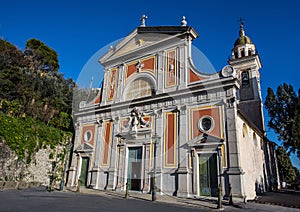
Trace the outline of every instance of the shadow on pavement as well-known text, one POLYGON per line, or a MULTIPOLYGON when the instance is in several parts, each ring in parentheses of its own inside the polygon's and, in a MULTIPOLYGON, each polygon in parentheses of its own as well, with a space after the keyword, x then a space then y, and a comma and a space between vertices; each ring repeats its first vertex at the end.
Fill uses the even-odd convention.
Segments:
POLYGON ((300 208, 300 191, 293 190, 287 189, 282 189, 280 190, 271 192, 267 192, 265 193, 261 196, 259 196, 255 202, 259 203, 268 204, 280 205, 280 206, 296 208, 300 208))

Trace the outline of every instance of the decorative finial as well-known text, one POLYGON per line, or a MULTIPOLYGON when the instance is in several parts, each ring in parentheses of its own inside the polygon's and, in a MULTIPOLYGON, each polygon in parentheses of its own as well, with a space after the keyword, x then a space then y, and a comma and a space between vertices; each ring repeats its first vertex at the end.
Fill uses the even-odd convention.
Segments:
POLYGON ((244 20, 241 16, 238 20, 238 21, 240 24, 240 28, 239 33, 240 37, 245 36, 244 26, 244 22, 245 18, 244 20))
POLYGON ((145 25, 145 21, 148 17, 146 15, 142 15, 141 20, 140 18, 141 23, 142 24, 139 26, 144 27, 147 25, 145 25))
POLYGON ((187 26, 187 24, 186 17, 184 16, 182 17, 181 26, 187 26))

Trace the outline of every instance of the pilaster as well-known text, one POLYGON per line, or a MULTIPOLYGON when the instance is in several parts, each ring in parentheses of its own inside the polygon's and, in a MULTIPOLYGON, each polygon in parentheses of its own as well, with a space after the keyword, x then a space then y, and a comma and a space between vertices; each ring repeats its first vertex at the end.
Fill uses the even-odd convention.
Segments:
POLYGON ((106 189, 112 190, 115 188, 117 179, 116 172, 117 172, 116 168, 117 164, 117 148, 118 138, 115 136, 118 134, 119 124, 119 117, 115 117, 114 119, 113 117, 113 126, 112 141, 110 149, 110 164, 108 169, 106 172, 108 176, 107 188, 106 189))
POLYGON ((229 100, 230 101, 227 105, 226 115, 227 117, 227 133, 228 155, 229 159, 228 164, 228 169, 225 174, 227 174, 229 179, 229 184, 234 185, 232 188, 232 194, 234 197, 241 198, 243 197, 243 184, 242 180, 244 172, 243 171, 241 167, 240 160, 240 154, 238 145, 239 145, 237 138, 238 138, 237 133, 237 107, 236 102, 232 102, 233 101, 229 100))
POLYGON ((149 174, 151 170, 150 161, 152 158, 150 157, 151 151, 151 144, 152 143, 148 142, 144 144, 144 148, 145 152, 143 160, 144 160, 144 172, 143 187, 143 191, 149 192, 151 184, 150 183, 151 175, 149 175, 149 174))
POLYGON ((163 92, 164 80, 164 67, 163 69, 164 65, 164 54, 162 51, 157 54, 157 68, 156 72, 157 70, 156 76, 157 74, 157 94, 159 94, 163 92))
POLYGON ((93 169, 91 170, 92 174, 91 179, 91 186, 96 189, 100 188, 99 187, 99 180, 100 164, 100 160, 101 148, 103 131, 103 121, 104 120, 100 119, 96 121, 97 127, 97 131, 95 148, 93 169))
POLYGON ((157 190, 162 189, 163 185, 162 171, 163 163, 163 140, 162 140, 164 133, 163 120, 162 115, 163 117, 162 110, 163 109, 159 109, 158 111, 157 109, 155 116, 154 115, 155 121, 154 119, 155 125, 155 131, 158 137, 159 136, 161 138, 156 146, 156 157, 152 159, 156 160, 156 167, 153 167, 154 170, 155 168, 156 174, 156 187, 159 189, 157 190))
POLYGON ((124 190, 126 189, 125 174, 125 162, 126 160, 125 153, 126 155, 125 148, 124 144, 118 144, 117 149, 118 147, 118 161, 117 168, 118 166, 117 173, 116 188, 114 189, 119 190, 124 190))
POLYGON ((185 197, 189 195, 190 191, 189 190, 189 178, 188 159, 189 161, 188 155, 188 151, 185 147, 186 141, 187 143, 188 133, 187 126, 188 122, 187 117, 186 106, 181 106, 179 111, 178 114, 178 130, 179 128, 178 136, 179 134, 177 145, 178 143, 177 149, 178 147, 178 158, 179 162, 178 164, 178 168, 176 172, 178 179, 178 187, 177 196, 181 196, 185 197))

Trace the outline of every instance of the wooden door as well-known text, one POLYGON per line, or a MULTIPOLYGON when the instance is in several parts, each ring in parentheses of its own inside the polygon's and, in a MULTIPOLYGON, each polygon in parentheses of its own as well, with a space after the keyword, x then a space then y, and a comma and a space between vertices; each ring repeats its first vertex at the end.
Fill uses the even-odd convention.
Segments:
POLYGON ((81 172, 79 180, 80 182, 80 186, 86 186, 87 184, 88 167, 89 163, 89 158, 82 158, 81 172))

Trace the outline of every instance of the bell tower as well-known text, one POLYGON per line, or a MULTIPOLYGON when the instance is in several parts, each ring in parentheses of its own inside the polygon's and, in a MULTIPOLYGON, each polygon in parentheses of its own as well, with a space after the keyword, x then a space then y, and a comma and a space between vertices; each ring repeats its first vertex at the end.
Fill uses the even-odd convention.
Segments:
POLYGON ((255 46, 249 37, 245 35, 244 24, 242 20, 240 24, 239 34, 239 38, 237 38, 234 44, 232 51, 231 59, 228 60, 228 63, 237 71, 238 79, 240 80, 239 99, 238 107, 242 113, 248 117, 256 126, 260 130, 263 132, 265 131, 262 106, 262 102, 260 80, 260 75, 259 71, 262 67, 261 63, 260 58, 257 51, 255 46))

